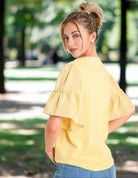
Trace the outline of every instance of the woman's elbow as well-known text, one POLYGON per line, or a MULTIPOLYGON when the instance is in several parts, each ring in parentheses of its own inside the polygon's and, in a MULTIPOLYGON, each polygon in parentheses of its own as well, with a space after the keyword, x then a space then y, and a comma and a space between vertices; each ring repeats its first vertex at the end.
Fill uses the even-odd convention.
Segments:
POLYGON ((56 125, 47 125, 46 128, 47 131, 52 132, 56 132, 60 127, 56 125))
POLYGON ((51 115, 47 123, 46 128, 47 129, 51 132, 55 132, 55 131, 59 130, 60 126, 61 128, 62 117, 54 116, 51 115))

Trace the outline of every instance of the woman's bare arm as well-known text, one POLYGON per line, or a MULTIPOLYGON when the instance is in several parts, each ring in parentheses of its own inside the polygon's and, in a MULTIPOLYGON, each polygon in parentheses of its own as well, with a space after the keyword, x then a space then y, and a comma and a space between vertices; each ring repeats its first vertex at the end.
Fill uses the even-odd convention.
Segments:
POLYGON ((59 132, 61 125, 63 117, 62 119, 62 117, 50 115, 50 117, 46 125, 45 130, 45 151, 51 160, 54 164, 56 163, 55 160, 55 148, 54 146, 59 132))
POLYGON ((59 132, 61 124, 63 118, 58 116, 54 116, 50 115, 50 117, 46 125, 45 130, 45 151, 48 152, 52 150, 59 132))
POLYGON ((135 109, 133 112, 123 117, 110 121, 109 120, 108 127, 108 134, 109 134, 114 131, 114 130, 118 128, 122 125, 134 114, 135 114, 135 109))

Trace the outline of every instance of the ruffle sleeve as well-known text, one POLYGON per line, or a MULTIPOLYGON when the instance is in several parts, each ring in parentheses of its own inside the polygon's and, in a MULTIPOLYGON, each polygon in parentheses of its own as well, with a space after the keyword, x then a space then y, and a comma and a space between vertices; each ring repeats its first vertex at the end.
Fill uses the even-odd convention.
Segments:
POLYGON ((111 76, 110 75, 110 79, 111 93, 109 103, 109 121, 112 120, 120 118, 128 114, 129 114, 135 110, 135 107, 134 106, 123 90, 122 90, 116 80, 111 76))
POLYGON ((43 113, 50 115, 53 115, 63 117, 63 121, 61 127, 65 129, 72 130, 83 127, 84 125, 84 123, 80 116, 81 96, 81 79, 79 70, 70 62, 65 65, 59 74, 59 75, 56 82, 55 88, 49 97, 45 106, 43 113))

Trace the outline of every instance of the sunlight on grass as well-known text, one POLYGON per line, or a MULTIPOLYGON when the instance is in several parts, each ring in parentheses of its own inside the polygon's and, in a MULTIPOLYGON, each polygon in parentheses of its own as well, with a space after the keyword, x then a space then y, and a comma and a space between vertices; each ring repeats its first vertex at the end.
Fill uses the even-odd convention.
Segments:
POLYGON ((126 142, 133 144, 138 145, 138 138, 128 137, 126 140, 126 142))
POLYGON ((6 145, 13 146, 14 144, 14 142, 9 140, 2 140, 1 138, 0 143, 0 145, 6 145))
POLYGON ((46 121, 46 119, 40 118, 41 117, 35 118, 37 117, 20 119, 20 117, 17 119, 7 120, 3 118, 4 119, 0 119, 0 161, 0 165, 5 165, 11 169, 12 171, 14 167, 17 167, 17 169, 21 169, 25 171, 28 171, 33 169, 34 173, 38 173, 42 170, 50 169, 50 167, 52 164, 48 158, 48 157, 45 152, 44 145, 44 128, 46 121), (3 127, 2 129, 1 127, 2 125, 3 127))
POLYGON ((37 130, 33 130, 29 129, 30 130, 24 129, 20 129, 16 130, 13 130, 9 132, 13 134, 27 135, 33 135, 38 133, 38 131, 37 130))
POLYGON ((35 144, 34 140, 28 140, 23 143, 26 145, 34 145, 35 144))
POLYGON ((116 132, 121 133, 125 133, 129 130, 127 128, 121 127, 122 128, 118 128, 116 132))
POLYGON ((22 116, 20 111, 18 111, 16 112, 11 114, 9 113, 3 113, 0 115, 0 119, 1 121, 4 117, 5 120, 14 120, 12 119, 16 120, 20 120, 18 121, 23 120, 27 118, 30 119, 37 117, 44 119, 46 121, 48 118, 48 116, 42 113, 43 109, 41 112, 37 112, 30 110, 29 112, 27 109, 25 110, 26 109, 22 110, 22 114, 22 116))
MULTIPOLYGON (((48 81, 44 82, 46 81, 41 82, 43 81, 7 81, 6 84, 6 89, 7 87, 8 91, 27 92, 28 94, 32 94, 28 92, 39 92, 37 91, 41 92, 53 89, 55 84, 55 81, 50 81, 50 80, 48 81), (15 87, 16 85, 16 89, 15 87)), ((13 100, 15 100, 14 97, 13 100)))
POLYGON ((29 77, 57 77, 59 73, 60 72, 56 70, 48 71, 46 70, 48 69, 43 70, 39 70, 35 69, 31 70, 27 69, 22 70, 12 69, 5 69, 5 73, 6 77, 11 77, 11 76, 16 78, 17 76, 20 77, 26 77, 24 78, 29 77))
POLYGON ((22 80, 20 79, 24 80, 23 79, 25 80, 30 78, 31 79, 38 79, 42 80, 43 79, 54 78, 56 79, 58 77, 59 71, 54 71, 56 70, 50 71, 42 71, 38 70, 40 71, 35 70, 37 71, 33 70, 23 70, 19 71, 21 70, 11 69, 6 69, 4 73, 6 78, 11 80, 12 79, 16 80, 17 79, 22 80))
POLYGON ((8 129, 17 129, 19 127, 15 124, 11 123, 2 123, 1 125, 0 123, 0 128, 2 128, 5 129, 3 128, 8 129))
POLYGON ((125 161, 123 165, 119 167, 117 165, 116 168, 118 170, 122 170, 131 172, 135 172, 138 173, 138 161, 128 160, 126 161, 125 161))
POLYGON ((105 142, 108 144, 114 144, 115 145, 120 143, 119 139, 110 139, 105 142))
POLYGON ((130 125, 129 127, 125 127, 126 123, 124 126, 122 126, 115 131, 116 132, 121 133, 134 132, 138 133, 138 128, 130 125))

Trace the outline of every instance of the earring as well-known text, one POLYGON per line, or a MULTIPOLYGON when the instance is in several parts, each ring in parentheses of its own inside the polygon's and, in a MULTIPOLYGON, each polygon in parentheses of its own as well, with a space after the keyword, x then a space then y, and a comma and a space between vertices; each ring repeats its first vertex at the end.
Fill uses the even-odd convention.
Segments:
POLYGON ((94 40, 91 40, 92 43, 94 43, 94 40))

